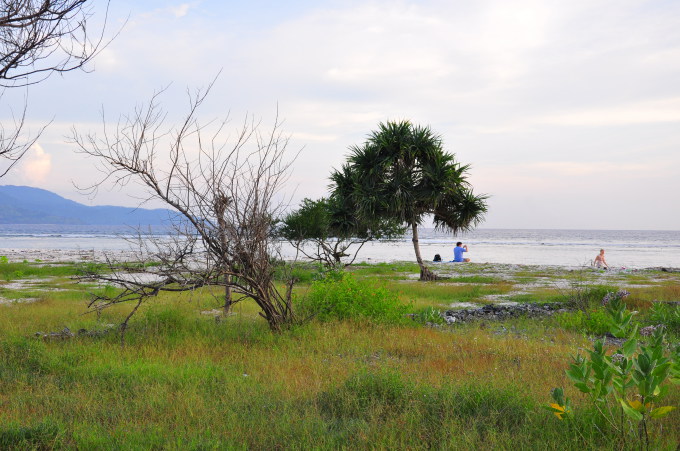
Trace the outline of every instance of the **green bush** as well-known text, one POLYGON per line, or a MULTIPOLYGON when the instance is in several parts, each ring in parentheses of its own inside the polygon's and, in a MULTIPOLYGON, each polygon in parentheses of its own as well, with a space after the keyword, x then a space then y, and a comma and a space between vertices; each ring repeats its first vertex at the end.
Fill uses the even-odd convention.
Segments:
POLYGON ((566 312, 555 315, 556 320, 560 326, 567 330, 581 332, 586 334, 603 336, 609 332, 609 322, 607 314, 602 310, 596 309, 586 312, 579 310, 571 312, 566 312))
POLYGON ((601 304, 604 296, 606 296, 608 292, 616 291, 616 287, 597 285, 594 286, 588 285, 581 279, 577 279, 571 283, 573 284, 570 289, 565 295, 565 299, 564 300, 574 308, 586 312, 591 309, 599 307, 601 304))
POLYGON ((381 323, 397 323, 406 321, 406 314, 410 306, 400 302, 395 294, 391 292, 383 285, 376 284, 370 281, 358 279, 347 273, 337 273, 312 284, 309 291, 305 297, 298 300, 298 306, 303 314, 314 317, 321 321, 354 319, 355 320, 368 320, 381 323))

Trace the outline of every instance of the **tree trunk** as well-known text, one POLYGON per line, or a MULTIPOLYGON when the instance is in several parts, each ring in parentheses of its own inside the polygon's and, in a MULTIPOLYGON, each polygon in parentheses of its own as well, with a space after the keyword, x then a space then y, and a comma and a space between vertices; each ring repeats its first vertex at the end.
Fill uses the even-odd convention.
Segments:
POLYGON ((223 313, 225 317, 230 314, 232 302, 232 294, 230 282, 231 282, 231 275, 229 275, 225 277, 227 278, 225 286, 225 297, 223 309, 223 313))
POLYGON ((416 256, 416 260, 420 268, 420 280, 425 281, 438 280, 438 276, 427 268, 424 263, 422 259, 419 247, 419 243, 417 225, 418 224, 412 223, 412 240, 416 256))

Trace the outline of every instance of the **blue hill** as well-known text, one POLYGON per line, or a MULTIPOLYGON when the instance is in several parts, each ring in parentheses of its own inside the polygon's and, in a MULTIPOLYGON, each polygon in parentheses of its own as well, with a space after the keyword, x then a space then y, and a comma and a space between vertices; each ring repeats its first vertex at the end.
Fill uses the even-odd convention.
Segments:
POLYGON ((156 225, 167 223, 168 219, 175 214, 172 210, 162 209, 148 209, 111 206, 87 206, 71 200, 66 199, 49 191, 32 187, 7 185, 0 187, 0 224, 71 224, 94 225, 129 225, 133 226, 156 225))

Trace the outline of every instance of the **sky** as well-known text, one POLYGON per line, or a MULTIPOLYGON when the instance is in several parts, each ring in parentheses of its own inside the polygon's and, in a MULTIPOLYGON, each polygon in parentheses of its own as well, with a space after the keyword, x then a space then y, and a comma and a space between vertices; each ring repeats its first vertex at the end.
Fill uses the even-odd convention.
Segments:
MULTIPOLYGON (((73 127, 81 133, 100 131, 102 110, 111 119, 131 112, 157 90, 168 87, 161 100, 170 120, 186 112, 187 90, 204 87, 219 74, 199 119, 206 121, 229 116, 235 128, 248 114, 262 120, 265 129, 272 124, 278 109, 292 154, 300 150, 285 189, 294 207, 303 197, 318 198, 327 194, 330 172, 344 163, 350 146, 360 144, 381 121, 406 119, 430 127, 443 138, 444 146, 461 163, 470 165, 469 178, 476 192, 490 195, 484 228, 536 228, 680 230, 680 1, 585 0, 378 1, 195 1, 191 2, 111 0, 106 33, 121 32, 84 72, 70 72, 26 89, 6 90, 0 100, 0 118, 6 126, 28 100, 28 128, 35 130, 52 121, 35 146, 0 183, 36 186, 88 205, 136 205, 140 188, 130 184, 122 189, 101 189, 93 199, 73 187, 95 181, 95 162, 76 153, 66 138, 73 127)), ((105 1, 92 0, 96 20, 102 21, 105 1)))

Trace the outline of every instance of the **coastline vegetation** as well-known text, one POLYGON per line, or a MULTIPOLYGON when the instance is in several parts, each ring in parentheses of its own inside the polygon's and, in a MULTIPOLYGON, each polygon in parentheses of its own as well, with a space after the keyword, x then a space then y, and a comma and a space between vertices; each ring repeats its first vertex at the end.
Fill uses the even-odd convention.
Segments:
MULTIPOLYGON (((228 317, 221 314, 219 300, 209 294, 210 287, 182 293, 165 293, 144 304, 128 326, 124 348, 114 326, 123 321, 131 306, 117 305, 97 314, 84 314, 90 291, 117 289, 112 286, 80 285, 72 280, 78 264, 0 263, 0 449, 108 449, 435 448, 620 449, 620 435, 604 425, 589 395, 578 391, 564 371, 570 368, 569 357, 593 348, 593 340, 603 338, 609 325, 601 297, 620 288, 628 291, 622 308, 639 312, 630 319, 639 329, 664 323, 667 343, 677 345, 680 337, 680 274, 651 271, 608 273, 539 267, 465 264, 440 266, 449 278, 424 283, 408 277, 419 270, 414 263, 355 265, 339 276, 325 274, 313 265, 296 266, 295 306, 310 320, 274 335, 252 301, 236 303, 228 317), (576 298, 580 307, 539 318, 488 319, 450 325, 435 320, 439 313, 463 302, 481 305, 511 301, 527 303, 571 302, 576 298), (554 387, 563 387, 569 398, 569 418, 547 411, 554 387), (74 336, 45 336, 68 327, 74 336)), ((676 410, 647 424, 651 449, 675 449, 680 439, 680 415, 676 410)), ((664 406, 680 406, 678 387, 665 380, 664 406)), ((621 345, 606 336, 603 353, 610 356, 621 345)), ((639 446, 628 437, 627 446, 639 446)))

